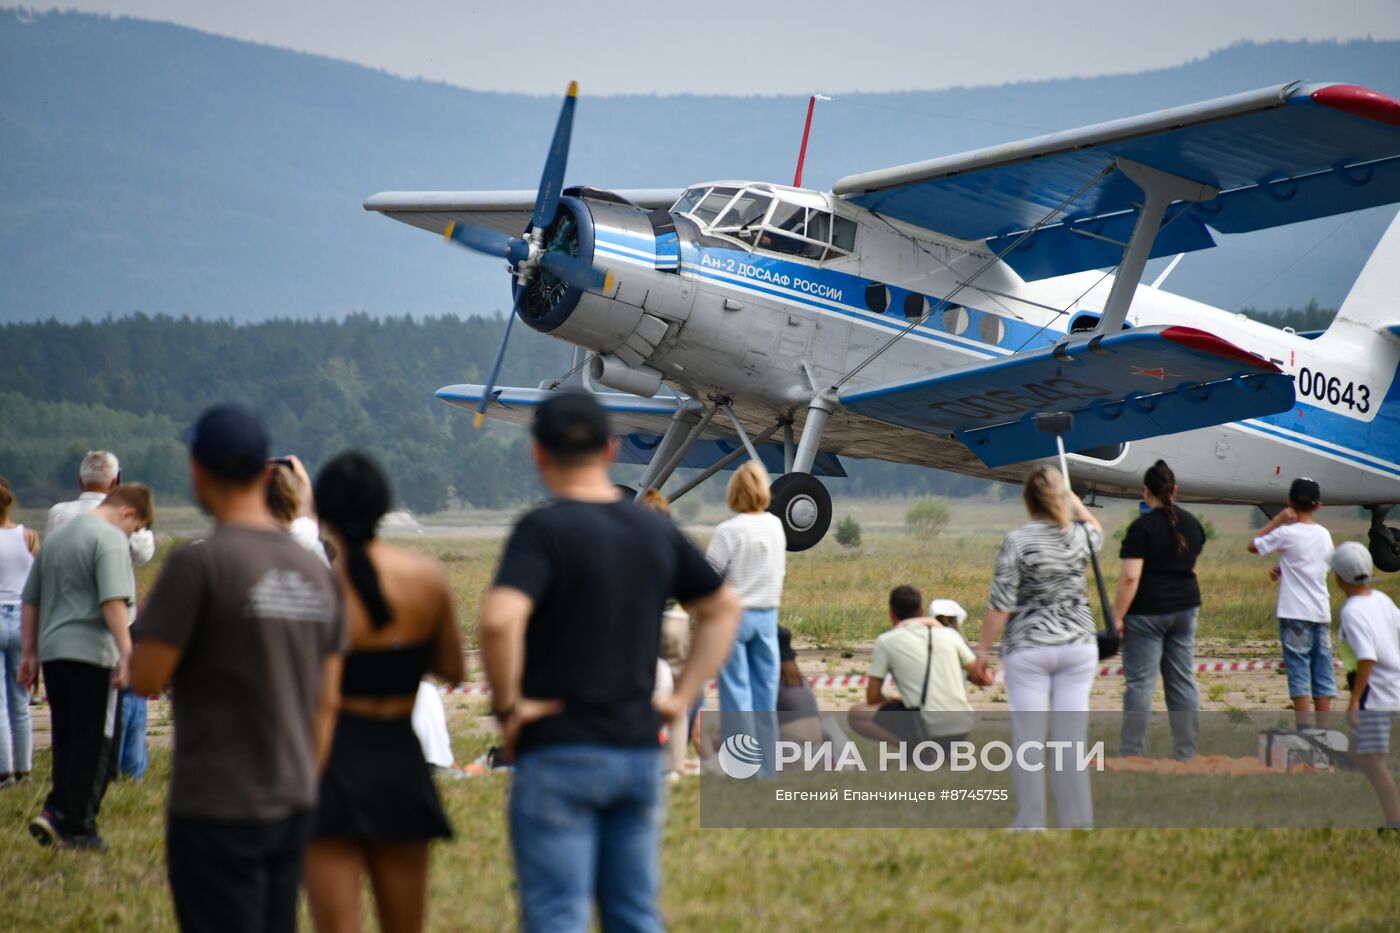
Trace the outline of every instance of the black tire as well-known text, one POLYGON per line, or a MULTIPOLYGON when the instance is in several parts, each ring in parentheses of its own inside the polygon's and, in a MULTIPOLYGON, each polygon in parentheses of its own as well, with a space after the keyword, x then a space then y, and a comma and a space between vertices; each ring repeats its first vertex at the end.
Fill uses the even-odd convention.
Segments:
POLYGON ((1400 536, 1395 528, 1381 524, 1374 524, 1369 531, 1369 548, 1375 567, 1385 572, 1400 572, 1400 536))
POLYGON ((804 473, 790 473, 782 476, 770 486, 772 500, 768 510, 782 521, 787 541, 787 550, 794 552, 807 550, 821 541, 829 529, 833 512, 830 495, 823 484, 812 475, 804 473), (815 507, 815 517, 810 512, 815 507))

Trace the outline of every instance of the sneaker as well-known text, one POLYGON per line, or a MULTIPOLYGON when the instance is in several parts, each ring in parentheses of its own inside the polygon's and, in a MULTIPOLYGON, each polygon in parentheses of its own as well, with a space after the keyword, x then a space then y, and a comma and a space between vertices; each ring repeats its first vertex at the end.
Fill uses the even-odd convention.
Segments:
POLYGON ((33 819, 29 825, 29 832, 41 846, 47 846, 59 844, 63 839, 56 826, 57 819, 53 813, 46 809, 33 819))
POLYGON ((66 850, 106 852, 108 847, 100 835, 95 832, 90 834, 62 838, 59 843, 60 847, 66 850))
POLYGON ((15 786, 18 782, 18 780, 12 776, 7 776, 3 779, 0 779, 0 790, 4 790, 15 786))

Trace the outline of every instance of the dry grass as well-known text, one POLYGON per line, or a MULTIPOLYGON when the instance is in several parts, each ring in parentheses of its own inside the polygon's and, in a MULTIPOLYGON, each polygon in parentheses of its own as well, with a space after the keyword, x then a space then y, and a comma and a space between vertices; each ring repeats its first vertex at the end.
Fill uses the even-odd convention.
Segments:
MULTIPOLYGON (((1389 929, 1400 912, 1400 847, 1362 831, 1127 830, 1019 835, 993 830, 706 830, 699 828, 697 782, 688 779, 674 790, 665 832, 663 909, 675 929, 793 929, 869 925, 881 928, 1100 929, 1389 929)), ((145 781, 114 785, 103 809, 102 828, 113 850, 104 856, 56 853, 35 847, 23 831, 45 789, 48 753, 41 750, 34 780, 0 794, 0 928, 164 930, 174 925, 165 888, 161 837, 168 753, 158 746, 145 781)), ((1003 532, 1021 519, 1016 503, 954 503, 950 531, 929 543, 902 534, 897 504, 847 508, 865 527, 865 546, 850 553, 831 540, 791 559, 782 617, 804 643, 828 646, 827 659, 857 652, 885 626, 883 599, 890 586, 907 581, 958 600, 973 613, 972 634, 986 597, 990 564, 1003 532)), ((432 927, 436 929, 502 929, 516 920, 504 817, 506 778, 488 776, 442 783, 442 793, 459 836, 435 849, 431 882, 432 927)), ((1276 643, 1266 561, 1243 553, 1249 525, 1246 510, 1207 510, 1219 531, 1200 568, 1206 603, 1200 635, 1259 655, 1276 643)), ((425 536, 405 543, 439 556, 449 573, 464 629, 472 640, 475 604, 490 580, 501 543, 493 538, 442 539, 425 536)), ((473 758, 492 741, 477 703, 453 702, 448 708, 458 758, 473 758)), ((1251 680, 1211 680, 1204 689, 1212 704, 1263 699, 1251 680)), ((1323 517, 1339 540, 1363 535, 1365 524, 1351 509, 1323 517)), ((1111 531, 1128 520, 1128 508, 1116 504, 1100 513, 1111 531)), ((151 566, 140 573, 143 587, 155 576, 151 566)), ((1393 577, 1383 588, 1400 596, 1393 577)))
MULTIPOLYGON (((663 853, 663 909, 673 929, 814 929, 827 927, 917 929, 1376 929, 1388 928, 1400 911, 1400 845, 1380 841, 1370 831, 1112 830, 1015 835, 1001 830, 726 830, 700 829, 698 781, 677 784, 669 809, 663 853)), ((162 856, 162 807, 169 757, 159 749, 143 782, 114 785, 103 808, 102 828, 113 849, 101 856, 38 849, 22 830, 38 800, 47 754, 34 780, 0 796, 0 928, 173 930, 162 856)), ((442 783, 441 792, 458 836, 435 848, 430 886, 432 929, 498 931, 515 923, 514 895, 504 817, 507 778, 491 776, 442 783)))

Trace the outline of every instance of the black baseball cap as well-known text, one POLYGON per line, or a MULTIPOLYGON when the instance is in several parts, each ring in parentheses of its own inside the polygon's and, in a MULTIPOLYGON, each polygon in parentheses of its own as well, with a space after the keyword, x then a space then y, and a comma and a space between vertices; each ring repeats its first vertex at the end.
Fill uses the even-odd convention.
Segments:
POLYGON ((562 392, 551 397, 537 409, 532 428, 533 438, 549 453, 565 457, 587 455, 602 451, 607 446, 611 433, 606 412, 590 394, 578 392, 562 392))
POLYGON ((778 626, 777 630, 779 647, 780 662, 797 661, 797 655, 791 644, 792 635, 790 630, 783 626, 778 626))
POLYGON ((189 430, 186 438, 192 458, 217 478, 236 482, 254 479, 266 466, 269 445, 266 432, 260 420, 248 410, 235 405, 219 405, 206 410, 189 430))
POLYGON ((1311 506, 1320 502, 1320 486, 1314 479, 1303 477, 1295 478, 1290 487, 1289 496, 1290 500, 1304 506, 1311 506))

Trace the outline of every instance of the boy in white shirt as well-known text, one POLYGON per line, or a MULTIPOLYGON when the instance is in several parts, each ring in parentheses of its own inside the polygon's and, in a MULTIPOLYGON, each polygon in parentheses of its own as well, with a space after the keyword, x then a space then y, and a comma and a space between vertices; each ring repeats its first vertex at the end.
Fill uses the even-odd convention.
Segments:
POLYGON ((1280 561, 1271 574, 1280 581, 1277 610, 1284 662, 1298 730, 1309 728, 1311 707, 1316 709, 1316 728, 1325 730, 1332 697, 1337 696, 1330 642, 1331 610, 1327 587, 1327 558, 1334 548, 1329 531, 1314 520, 1314 514, 1321 505, 1319 484, 1310 478, 1297 478, 1291 483, 1288 506, 1274 517, 1248 546, 1250 552, 1262 555, 1278 552, 1280 561))
POLYGON ((1379 832, 1400 833, 1400 794, 1388 767, 1389 737, 1396 710, 1400 709, 1400 611, 1386 594, 1374 590, 1368 585, 1374 571, 1369 551, 1359 542, 1344 542, 1327 560, 1348 599, 1340 610, 1341 624, 1339 635, 1354 654, 1357 664, 1348 713, 1354 741, 1352 752, 1359 768, 1365 773, 1378 794, 1387 824, 1379 832))

